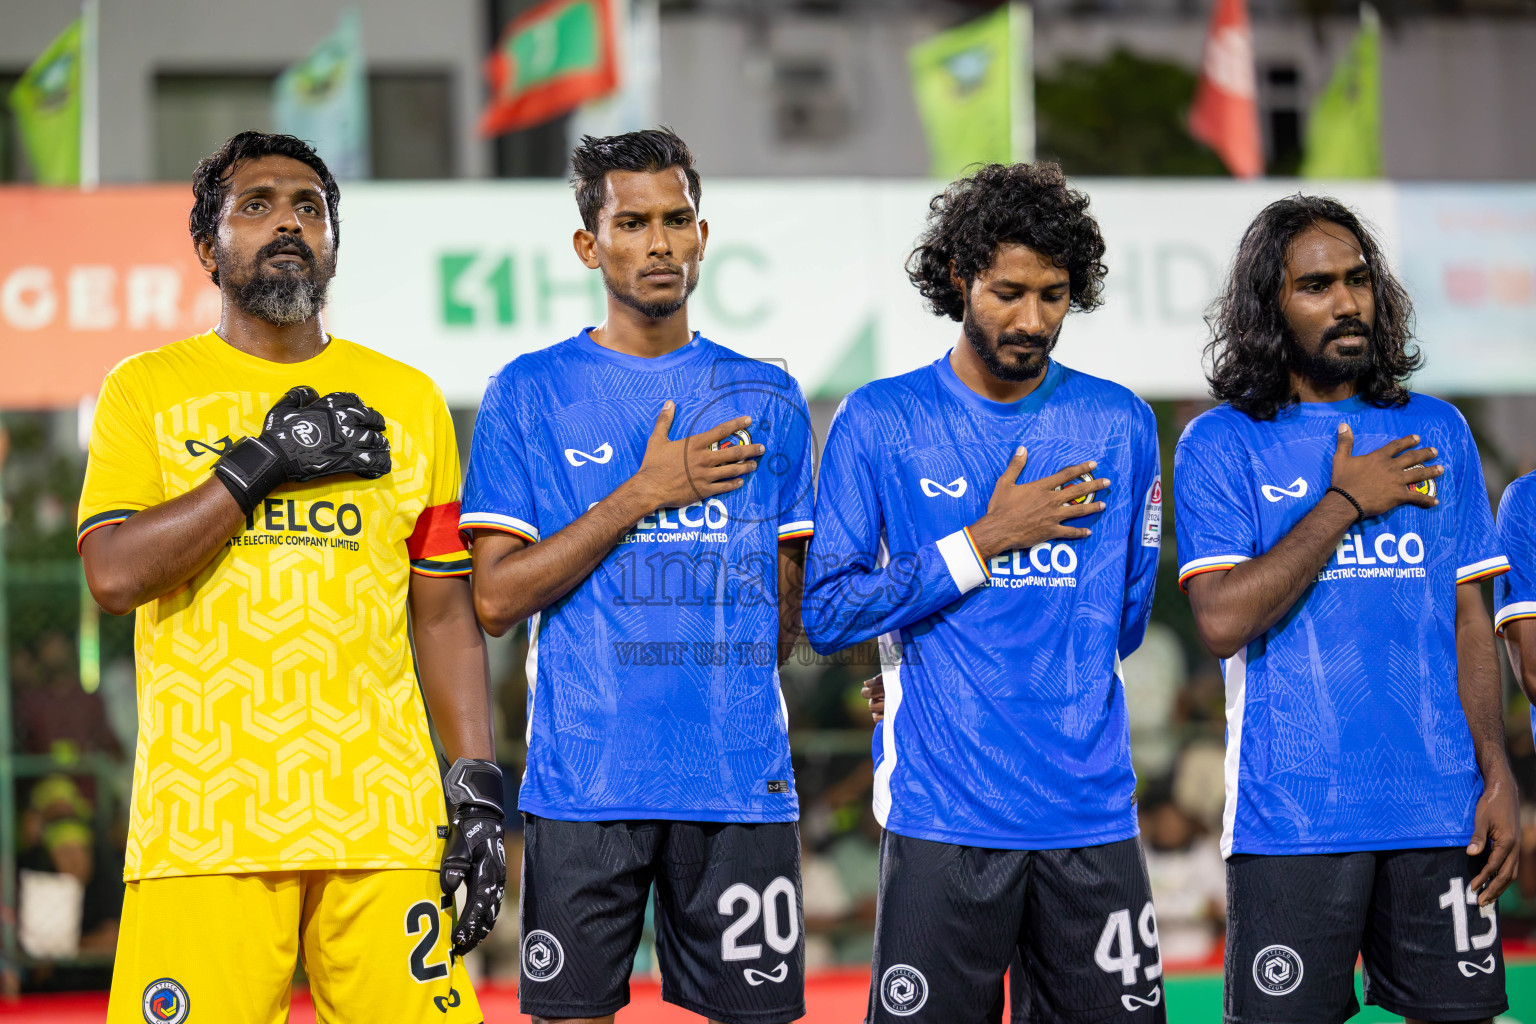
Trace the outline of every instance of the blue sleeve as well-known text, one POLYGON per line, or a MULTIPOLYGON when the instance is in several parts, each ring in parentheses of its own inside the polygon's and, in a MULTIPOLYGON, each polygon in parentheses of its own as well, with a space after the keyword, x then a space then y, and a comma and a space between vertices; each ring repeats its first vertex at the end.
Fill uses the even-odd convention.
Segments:
POLYGON ((991 578, 965 529, 910 551, 888 552, 884 541, 884 522, 875 477, 859 442, 858 414, 851 395, 834 419, 822 461, 815 512, 816 532, 808 553, 803 616, 807 637, 817 653, 828 654, 923 619, 991 578))
POLYGON ((461 535, 477 529, 507 532, 534 544, 541 539, 537 523, 536 505, 525 460, 526 448, 516 417, 516 409, 508 370, 490 380, 476 418, 459 523, 461 535))
POLYGON ((1200 573, 1230 569, 1263 553, 1258 548, 1258 512, 1253 506, 1253 492, 1244 449, 1234 444, 1217 444, 1205 438, 1192 437, 1188 430, 1176 447, 1174 469, 1174 517, 1179 565, 1179 588, 1184 590, 1189 579, 1200 573))
POLYGON ((1520 619, 1536 618, 1536 474, 1530 474, 1512 483, 1505 491, 1499 506, 1496 529, 1499 549, 1509 561, 1509 571, 1495 579, 1495 629, 1501 636, 1507 624, 1520 619))
POLYGON ((1122 659, 1141 646, 1150 616, 1160 553, 1162 526, 1162 488, 1160 470, 1160 454, 1155 418, 1145 403, 1138 402, 1138 425, 1132 436, 1132 495, 1139 501, 1138 512, 1132 519, 1131 533, 1128 539, 1126 578, 1118 652, 1122 659))
POLYGON ((1452 467, 1455 509, 1458 520, 1456 533, 1457 555, 1457 584, 1468 583, 1492 577, 1507 571, 1510 563, 1498 546, 1494 522, 1479 453, 1469 427, 1458 415, 1458 424, 1461 433, 1456 467, 1452 467))
POLYGON ((779 496, 778 538, 780 542, 808 538, 814 533, 813 511, 815 498, 814 481, 814 441, 808 408, 799 385, 793 384, 793 404, 795 411, 792 424, 784 431, 781 453, 767 453, 764 458, 771 461, 781 454, 789 461, 783 472, 779 496))

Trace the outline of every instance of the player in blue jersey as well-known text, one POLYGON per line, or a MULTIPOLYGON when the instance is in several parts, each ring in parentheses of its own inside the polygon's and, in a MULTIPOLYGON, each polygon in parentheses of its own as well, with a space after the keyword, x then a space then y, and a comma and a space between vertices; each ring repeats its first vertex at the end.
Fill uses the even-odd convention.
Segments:
POLYGON ((1468 1021, 1490 1018, 1506 1008, 1495 899, 1515 874, 1519 825, 1514 781, 1507 761, 1493 630, 1478 581, 1505 571, 1476 446, 1454 406, 1407 390, 1404 382, 1421 361, 1411 341, 1411 305, 1370 234, 1351 211, 1331 199, 1297 196, 1268 205, 1247 229, 1213 316, 1211 391, 1225 403, 1193 420, 1178 443, 1174 478, 1180 585, 1187 590, 1202 643, 1223 661, 1227 698, 1226 798, 1222 844, 1228 863, 1227 1022, 1342 1022, 1357 1012, 1353 966, 1363 953, 1366 1000, 1413 1020, 1468 1021))
POLYGON ((1515 675, 1533 704, 1532 723, 1536 731, 1536 473, 1530 473, 1511 483, 1501 499, 1497 518, 1498 546, 1510 562, 1510 571, 1495 580, 1495 625, 1497 633, 1503 637, 1515 675))
POLYGON ((954 348, 920 370, 864 386, 848 396, 833 422, 819 476, 816 534, 807 566, 805 617, 810 642, 821 653, 880 638, 885 703, 873 805, 884 832, 869 1019, 980 1022, 997 1013, 1003 975, 1016 951, 1022 956, 1033 1020, 1165 1020, 1155 917, 1137 829, 1121 660, 1140 644, 1146 626, 1162 531, 1157 430, 1149 407, 1123 387, 1067 368, 1051 356, 1069 308, 1091 310, 1101 302, 1104 244, 1085 197, 1070 189, 1054 164, 987 166, 934 198, 928 226, 908 264, 909 276, 936 312, 963 323, 954 348))
POLYGON ((777 666, 798 633, 800 580, 812 511, 812 443, 805 401, 792 377, 774 365, 740 356, 688 329, 687 301, 697 282, 709 230, 698 214, 700 182, 687 146, 669 130, 584 139, 573 155, 575 194, 584 226, 574 234, 577 256, 604 278, 608 319, 553 347, 516 358, 491 379, 477 417, 460 527, 473 536, 475 602, 482 624, 496 636, 528 619, 528 760, 518 803, 527 820, 523 867, 521 1009, 538 1020, 609 1020, 629 999, 628 980, 653 885, 656 892, 656 942, 665 1000, 729 1024, 779 1024, 804 1015, 798 809, 777 666))

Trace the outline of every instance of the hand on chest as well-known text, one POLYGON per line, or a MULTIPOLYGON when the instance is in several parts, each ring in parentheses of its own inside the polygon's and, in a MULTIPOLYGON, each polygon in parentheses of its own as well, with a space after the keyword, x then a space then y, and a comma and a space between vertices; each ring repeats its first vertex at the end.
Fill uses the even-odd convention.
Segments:
MULTIPOLYGON (((1018 444, 1024 443, 1029 455, 1017 483, 1023 484, 1051 476, 1068 467, 1091 461, 1100 463, 1095 475, 1115 479, 1122 471, 1117 447, 1083 438, 1000 438, 995 441, 974 440, 940 443, 903 451, 895 444, 879 449, 891 465, 874 467, 884 493, 882 504, 905 507, 923 535, 941 536, 971 524, 986 512, 992 496, 1018 444)), ((1095 497, 1111 504, 1120 497, 1113 486, 1095 497)), ((1102 514, 1085 518, 1082 525, 1091 526, 1102 514)), ((1129 473, 1123 483, 1128 493, 1129 473)))
MULTIPOLYGON (((642 469, 660 402, 648 398, 641 400, 588 403, 553 412, 533 435, 544 450, 528 460, 546 485, 538 488, 553 518, 570 521, 607 496, 642 469)), ((639 529, 676 527, 720 529, 725 518, 743 519, 780 489, 793 470, 795 453, 786 450, 785 436, 794 433, 785 418, 800 412, 748 396, 728 395, 680 400, 667 438, 719 450, 759 444, 767 447, 755 470, 746 475, 741 490, 719 494, 690 505, 653 514, 641 522, 639 529), (703 437, 725 422, 750 415, 751 425, 710 442, 703 437)))
MULTIPOLYGON (((1337 442, 1332 435, 1292 439, 1267 450, 1251 453, 1251 498, 1260 528, 1261 550, 1268 550, 1295 527, 1321 500, 1333 482, 1333 463, 1337 442)), ((1446 446, 1425 436, 1425 444, 1434 444, 1441 454, 1434 462, 1445 467, 1447 475, 1421 483, 1420 490, 1438 497, 1441 504, 1431 509, 1404 503, 1352 526, 1330 561, 1340 565, 1419 564, 1424 560, 1427 545, 1449 544, 1453 538, 1454 503, 1448 500, 1453 490, 1450 484, 1457 470, 1446 456, 1446 446)), ((1396 439, 1398 435, 1356 432, 1354 453, 1370 453, 1396 439)))

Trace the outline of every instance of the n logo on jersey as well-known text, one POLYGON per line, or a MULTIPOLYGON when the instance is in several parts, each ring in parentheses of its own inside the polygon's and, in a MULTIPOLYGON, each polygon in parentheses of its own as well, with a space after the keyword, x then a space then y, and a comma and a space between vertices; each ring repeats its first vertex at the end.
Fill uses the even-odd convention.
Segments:
POLYGON ((1284 497, 1300 498, 1305 497, 1308 492, 1308 484, 1304 478, 1298 477, 1289 487, 1283 488, 1268 484, 1262 485, 1261 490, 1265 498, 1272 503, 1281 501, 1284 497))
POLYGON ((782 983, 788 976, 787 961, 782 961, 772 972, 765 972, 750 968, 744 968, 743 973, 745 980, 754 987, 759 986, 767 982, 782 983))
POLYGON ((920 487, 925 495, 931 497, 937 497, 941 492, 955 498, 963 497, 968 488, 967 482, 963 476, 954 480, 948 485, 941 484, 927 478, 921 478, 920 487))
POLYGON ((610 444, 605 442, 594 452, 590 453, 570 448, 564 450, 565 457, 572 466, 578 467, 588 463, 605 464, 611 460, 613 452, 610 444))
POLYGON ((1481 963, 1464 961, 1458 961, 1458 967, 1462 974, 1469 978, 1474 977, 1476 973, 1492 974, 1497 966, 1494 956, 1491 952, 1481 963))
POLYGON ((226 453, 233 447, 233 442, 227 435, 210 444, 194 439, 189 439, 184 442, 185 448, 190 456, 195 457, 204 454, 209 454, 220 456, 226 453))

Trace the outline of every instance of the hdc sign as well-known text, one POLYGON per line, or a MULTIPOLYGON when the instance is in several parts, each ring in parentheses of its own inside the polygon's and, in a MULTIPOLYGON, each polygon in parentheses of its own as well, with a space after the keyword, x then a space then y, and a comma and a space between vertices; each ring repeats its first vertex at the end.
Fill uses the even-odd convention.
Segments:
POLYGON ((0 362, 7 370, 0 378, 0 407, 29 408, 71 405, 97 392, 104 374, 122 358, 210 328, 219 318, 219 294, 196 262, 185 224, 191 196, 185 186, 111 189, 93 193, 25 188, 0 188, 0 235, 8 242, 0 251, 0 362))

